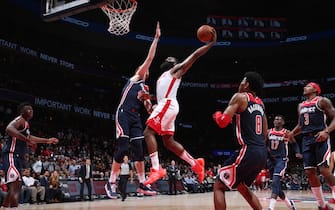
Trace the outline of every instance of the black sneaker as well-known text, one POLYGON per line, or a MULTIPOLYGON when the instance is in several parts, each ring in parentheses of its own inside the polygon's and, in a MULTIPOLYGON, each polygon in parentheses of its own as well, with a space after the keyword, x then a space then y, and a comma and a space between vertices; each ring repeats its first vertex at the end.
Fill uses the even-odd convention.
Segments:
POLYGON ((138 193, 144 193, 142 194, 152 196, 157 195, 157 192, 151 189, 150 186, 151 185, 145 185, 142 183, 140 183, 140 185, 138 189, 137 190, 138 193))
POLYGON ((291 210, 296 210, 294 201, 293 200, 289 200, 289 201, 291 205, 291 210))

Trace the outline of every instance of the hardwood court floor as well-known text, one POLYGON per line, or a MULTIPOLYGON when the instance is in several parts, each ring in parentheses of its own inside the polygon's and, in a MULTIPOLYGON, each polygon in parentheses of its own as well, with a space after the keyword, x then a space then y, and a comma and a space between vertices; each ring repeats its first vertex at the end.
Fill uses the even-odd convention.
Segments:
MULTIPOLYGON (((85 210, 109 210, 113 209, 122 210, 197 210, 214 210, 212 199, 213 194, 211 191, 206 193, 187 194, 173 195, 172 196, 166 195, 159 195, 151 197, 147 196, 139 198, 137 197, 129 197, 123 202, 119 199, 115 200, 105 199, 92 201, 59 203, 55 204, 33 205, 20 207, 19 209, 24 210, 85 210)), ((316 202, 310 191, 287 191, 286 195, 295 201, 296 207, 297 209, 316 210, 317 206, 316 202)), ((244 210, 251 209, 241 195, 236 191, 232 191, 226 193, 227 205, 227 210, 244 210)), ((260 191, 255 193, 259 198, 264 209, 267 209, 269 203, 270 191, 260 191)), ((277 201, 275 210, 286 210, 288 209, 283 201, 277 201)), ((330 193, 325 193, 326 200, 330 199, 331 195, 330 193)), ((331 204, 333 208, 335 205, 331 204)))

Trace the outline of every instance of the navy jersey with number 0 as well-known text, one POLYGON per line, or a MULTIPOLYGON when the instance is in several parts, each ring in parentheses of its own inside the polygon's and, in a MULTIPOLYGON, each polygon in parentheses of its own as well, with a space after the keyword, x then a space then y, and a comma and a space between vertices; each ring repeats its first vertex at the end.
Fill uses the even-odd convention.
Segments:
POLYGON ((245 93, 248 99, 248 105, 245 111, 242 112, 235 115, 233 122, 235 126, 235 131, 236 137, 240 145, 254 145, 265 146, 265 141, 263 129, 264 124, 263 120, 265 115, 264 104, 260 98, 256 97, 249 93, 245 93))

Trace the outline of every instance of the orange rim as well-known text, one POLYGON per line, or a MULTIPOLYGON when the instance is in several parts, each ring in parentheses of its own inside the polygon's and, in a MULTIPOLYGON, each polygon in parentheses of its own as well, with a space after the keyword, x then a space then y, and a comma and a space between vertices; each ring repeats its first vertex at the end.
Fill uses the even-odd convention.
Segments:
POLYGON ((119 13, 126 12, 134 10, 135 6, 136 8, 137 2, 136 0, 129 0, 133 3, 132 7, 129 8, 124 10, 122 9, 112 9, 108 6, 111 4, 108 3, 102 6, 101 5, 101 9, 108 10, 110 12, 115 13, 119 13))

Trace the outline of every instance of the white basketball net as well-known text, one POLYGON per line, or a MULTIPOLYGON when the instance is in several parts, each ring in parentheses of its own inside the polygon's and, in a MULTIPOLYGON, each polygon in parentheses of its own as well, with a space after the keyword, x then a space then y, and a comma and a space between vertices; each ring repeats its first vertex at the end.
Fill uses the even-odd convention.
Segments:
POLYGON ((137 4, 136 0, 115 0, 101 7, 101 8, 105 14, 109 17, 110 21, 108 31, 113 34, 116 35, 122 35, 126 34, 130 31, 129 27, 131 18, 136 10, 137 6, 137 4))

